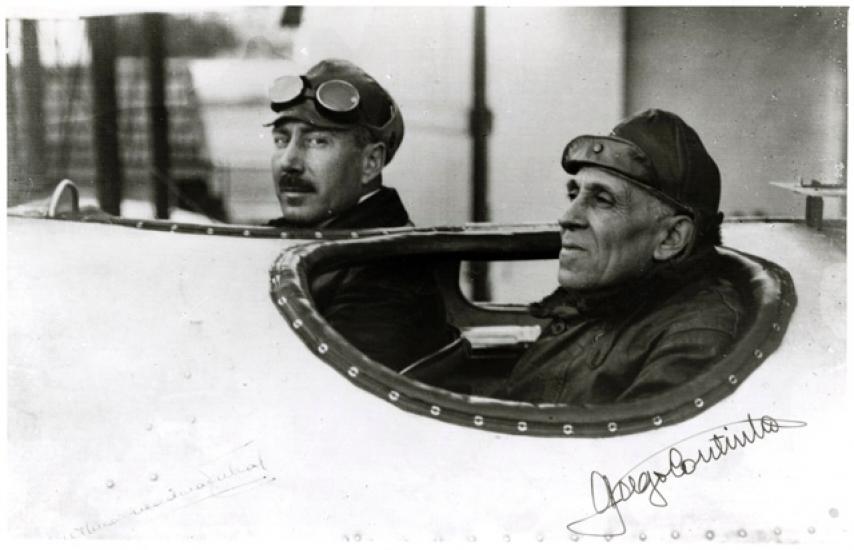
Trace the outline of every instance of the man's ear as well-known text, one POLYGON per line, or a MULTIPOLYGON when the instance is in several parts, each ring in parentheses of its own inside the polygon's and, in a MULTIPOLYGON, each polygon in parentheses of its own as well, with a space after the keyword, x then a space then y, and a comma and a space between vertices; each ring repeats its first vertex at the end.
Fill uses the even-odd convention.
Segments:
POLYGON ((362 165, 362 184, 366 184, 372 182, 381 172, 385 163, 386 148, 383 142, 378 142, 367 145, 363 150, 362 165))
POLYGON ((654 259, 660 261, 665 261, 676 257, 689 248, 694 240, 695 227, 694 222, 690 216, 684 215, 669 216, 664 222, 663 230, 663 236, 653 252, 654 259))

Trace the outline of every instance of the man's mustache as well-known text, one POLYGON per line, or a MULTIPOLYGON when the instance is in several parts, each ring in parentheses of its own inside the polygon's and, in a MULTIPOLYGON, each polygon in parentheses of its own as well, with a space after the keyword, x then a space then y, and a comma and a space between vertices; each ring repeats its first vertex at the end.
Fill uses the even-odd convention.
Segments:
POLYGON ((290 174, 284 174, 278 178, 277 186, 279 192, 293 192, 312 193, 316 192, 315 186, 309 181, 299 176, 290 174))

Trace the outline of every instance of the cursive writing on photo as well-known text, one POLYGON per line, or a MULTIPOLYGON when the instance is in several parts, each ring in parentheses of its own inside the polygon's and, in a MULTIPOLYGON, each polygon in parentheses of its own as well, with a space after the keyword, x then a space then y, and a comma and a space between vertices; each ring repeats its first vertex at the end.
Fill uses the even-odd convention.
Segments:
POLYGON ((188 506, 192 504, 255 484, 275 481, 275 477, 268 475, 262 459, 259 455, 256 461, 236 467, 229 464, 227 468, 214 476, 205 475, 205 479, 177 488, 170 487, 165 495, 161 498, 131 507, 102 521, 88 522, 74 528, 65 538, 72 539, 90 536, 106 528, 114 525, 122 521, 136 517, 164 508, 168 505, 179 505, 188 506))
POLYGON ((643 460, 614 482, 606 475, 595 470, 590 472, 590 491, 594 513, 568 524, 567 529, 576 534, 594 536, 618 536, 626 533, 626 526, 618 505, 637 495, 646 494, 649 504, 659 507, 666 507, 668 502, 660 486, 670 480, 692 475, 702 465, 721 460, 729 453, 741 449, 783 429, 800 428, 807 425, 804 421, 776 419, 764 414, 758 421, 748 414, 746 419, 719 426, 694 434, 656 452, 643 460), (585 530, 584 525, 589 520, 605 513, 615 513, 620 524, 616 532, 601 532, 585 530), (706 445, 689 453, 685 453, 675 446, 708 433, 713 432, 706 445), (639 474, 635 472, 644 464, 661 455, 666 455, 666 463, 662 469, 644 469, 639 474))

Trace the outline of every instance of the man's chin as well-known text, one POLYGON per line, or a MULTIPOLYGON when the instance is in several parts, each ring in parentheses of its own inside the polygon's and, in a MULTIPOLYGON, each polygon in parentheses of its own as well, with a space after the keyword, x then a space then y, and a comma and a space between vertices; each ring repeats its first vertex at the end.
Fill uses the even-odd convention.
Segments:
POLYGON ((282 217, 289 225, 304 227, 313 227, 323 222, 325 217, 314 209, 288 205, 285 203, 282 204, 282 217))
POLYGON ((587 281, 577 273, 561 268, 558 273, 558 285, 565 289, 577 291, 580 290, 585 290, 589 285, 589 281, 587 281))

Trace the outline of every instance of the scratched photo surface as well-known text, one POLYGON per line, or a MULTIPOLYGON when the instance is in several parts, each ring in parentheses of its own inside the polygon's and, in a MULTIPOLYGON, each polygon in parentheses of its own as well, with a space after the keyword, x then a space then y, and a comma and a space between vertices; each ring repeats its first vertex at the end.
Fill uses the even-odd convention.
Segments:
MULTIPOLYGON (((851 538, 843 484, 850 433, 846 426, 847 7, 479 7, 171 6, 158 2, 118 9, 13 5, 7 13, 7 441, 7 537, 11 539, 223 541, 273 537, 284 544, 323 545, 365 543, 564 545, 576 542, 681 543, 838 543, 851 538), (559 219, 569 204, 561 154, 576 135, 607 135, 618 121, 652 107, 676 113, 695 129, 721 171, 722 245, 751 265, 778 266, 745 274, 751 332, 715 361, 715 380, 692 380, 660 400, 608 405, 510 402, 493 396, 498 363, 508 368, 547 326, 526 319, 527 306, 558 288, 559 219), (369 72, 393 97, 405 122, 404 137, 381 181, 398 193, 415 228, 377 232, 275 229, 266 223, 280 216, 269 89, 279 76, 301 74, 328 57, 350 60, 369 72), (369 357, 318 313, 312 265, 375 269, 407 277, 422 258, 436 272, 454 332, 494 370, 468 389, 417 373, 445 356, 412 362, 406 373, 369 357)), ((400 326, 425 313, 413 307, 400 326)), ((430 337, 419 326, 414 345, 430 337)), ((366 303, 358 314, 380 311, 366 303)))

